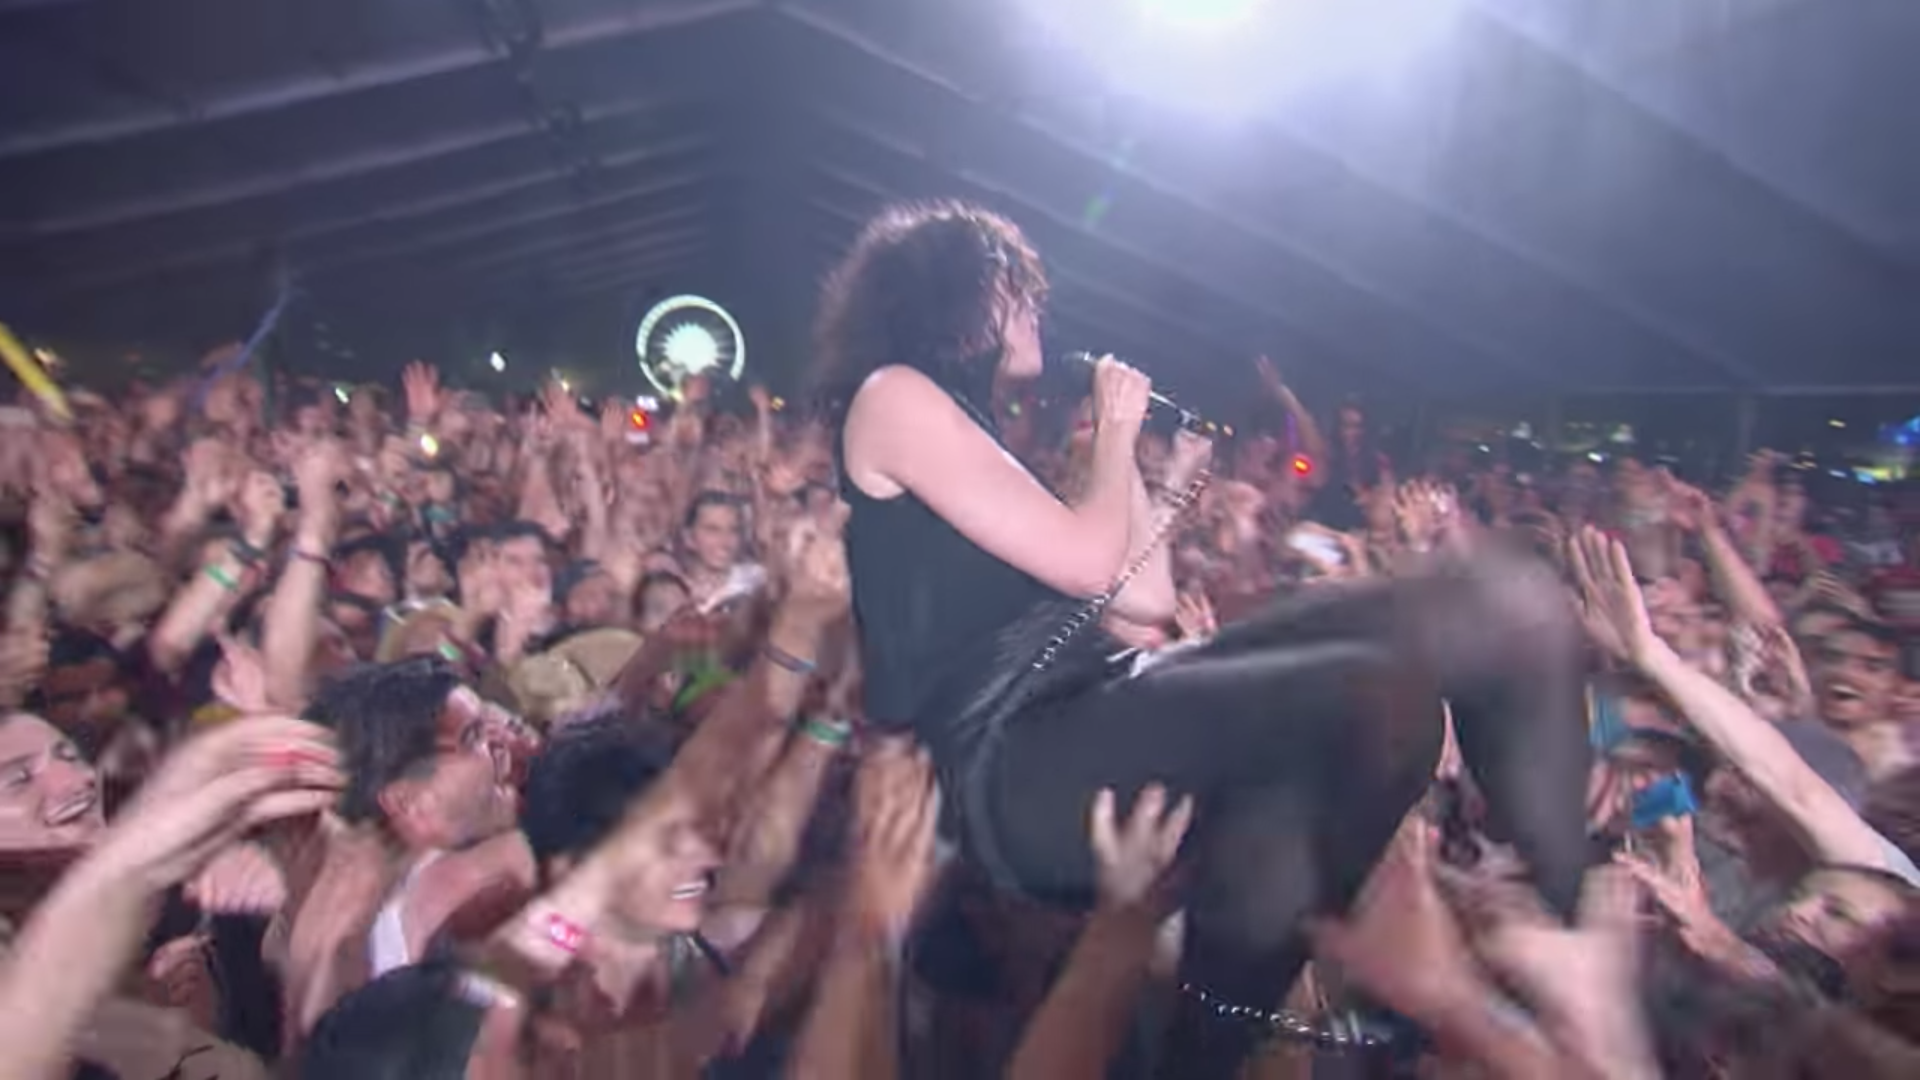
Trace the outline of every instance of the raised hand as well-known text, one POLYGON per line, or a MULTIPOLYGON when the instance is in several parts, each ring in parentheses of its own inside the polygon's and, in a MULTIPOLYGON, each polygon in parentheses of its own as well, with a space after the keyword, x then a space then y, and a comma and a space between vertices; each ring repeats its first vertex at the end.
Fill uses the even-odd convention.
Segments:
POLYGON ((330 732, 305 722, 277 717, 238 720, 186 742, 172 753, 107 832, 91 858, 117 874, 129 876, 156 893, 183 882, 252 828, 283 819, 317 813, 333 805, 345 781, 330 732))
POLYGON ((1286 384, 1276 366, 1269 357, 1263 355, 1255 358, 1254 367, 1263 387, 1273 396, 1282 398, 1287 392, 1286 384))
POLYGON ((416 360, 403 370, 402 382, 405 395, 409 422, 417 426, 426 426, 440 413, 444 400, 437 371, 433 366, 416 360))
POLYGON ((232 915, 270 915, 278 912, 287 899, 286 881, 279 865, 258 844, 242 843, 228 848, 218 854, 185 884, 184 895, 205 912, 232 915))
POLYGON ((1100 904, 1108 910, 1146 910, 1159 915, 1170 902, 1170 873, 1179 854, 1180 845, 1194 817, 1194 800, 1188 795, 1169 806, 1167 790, 1158 784, 1149 784, 1140 792, 1127 819, 1119 819, 1114 791, 1104 788, 1095 796, 1090 813, 1090 838, 1096 864, 1097 891, 1100 904))
POLYGON ((36 632, 10 632, 0 637, 0 705, 15 707, 25 700, 29 692, 39 685, 47 670, 49 659, 49 646, 45 636, 36 632))
POLYGON ((1638 907, 1640 890, 1630 874, 1616 867, 1589 871, 1582 896, 1578 927, 1568 928, 1542 914, 1506 921, 1483 934, 1476 943, 1479 956, 1538 1014, 1557 1042, 1596 1074, 1612 1077, 1657 1077, 1659 1073, 1651 1058, 1637 992, 1639 949, 1638 907))
POLYGON ((242 489, 236 514, 245 540, 257 548, 264 548, 273 540, 280 518, 286 509, 284 488, 272 473, 262 470, 253 470, 247 476, 242 489))
POLYGON ((1202 640, 1213 637, 1218 631, 1218 622, 1211 602, 1204 590, 1182 592, 1177 596, 1174 620, 1183 640, 1202 640))
POLYGON ((344 448, 337 440, 325 439, 311 442, 300 449, 292 461, 292 472, 303 507, 329 504, 334 500, 336 488, 350 476, 350 462, 344 448))
POLYGON ((1659 645, 1625 545, 1590 527, 1584 528, 1569 546, 1569 560, 1579 587, 1581 618, 1595 644, 1621 661, 1638 662, 1659 645))
POLYGON ((77 516, 74 506, 64 494, 56 491, 44 491, 35 495, 29 509, 28 522, 31 557, 49 573, 60 566, 67 557, 77 516))
POLYGON ((1435 882, 1435 836, 1423 818, 1410 814, 1346 918, 1316 923, 1310 931, 1317 955, 1338 965, 1345 976, 1391 1007, 1415 1018, 1428 1017, 1476 989, 1476 965, 1461 926, 1435 882))
POLYGON ((1690 817, 1676 816, 1662 819, 1645 832, 1645 850, 1615 854, 1615 862, 1632 874, 1680 929, 1702 928, 1718 920, 1712 911, 1696 850, 1694 820, 1690 817))
POLYGON ((873 929, 898 939, 905 935, 933 879, 938 794, 929 757, 902 738, 881 741, 862 762, 854 786, 854 847, 851 903, 856 917, 873 929))
POLYGON ((591 424, 572 393, 557 380, 548 382, 543 392, 542 400, 548 420, 559 430, 591 424))
POLYGON ((214 694, 220 701, 243 715, 261 715, 269 709, 268 683, 264 659, 259 649, 224 634, 217 640, 223 657, 215 666, 211 681, 214 694))
POLYGON ((785 556, 781 567, 787 586, 786 607, 828 622, 847 610, 851 596, 850 572, 842 535, 850 508, 839 502, 825 519, 804 517, 795 522, 787 537, 785 556))
POLYGON ((183 494, 197 508, 208 511, 231 502, 239 487, 239 477, 232 467, 231 454, 227 445, 218 439, 207 438, 196 441, 189 449, 185 461, 185 482, 183 494))
POLYGON ((1698 532, 1715 522, 1716 510, 1712 499, 1698 488, 1680 481, 1663 468, 1658 475, 1664 490, 1669 521, 1688 532, 1698 532))
POLYGON ((1212 440, 1183 429, 1175 434, 1166 464, 1165 483, 1168 489, 1176 493, 1184 491, 1210 462, 1213 450, 1212 440))

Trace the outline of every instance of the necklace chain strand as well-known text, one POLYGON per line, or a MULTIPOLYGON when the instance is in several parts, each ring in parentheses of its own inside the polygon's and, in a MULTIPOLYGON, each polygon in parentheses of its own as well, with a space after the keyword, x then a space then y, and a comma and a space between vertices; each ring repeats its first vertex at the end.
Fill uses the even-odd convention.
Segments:
POLYGON ((1307 1016, 1284 1009, 1270 1010, 1230 1003, 1191 983, 1181 983, 1181 991, 1223 1021, 1263 1026, 1273 1033, 1290 1041, 1310 1043, 1325 1049, 1372 1049, 1389 1045, 1389 1040, 1367 1030, 1355 1020, 1344 1023, 1332 1022, 1322 1027, 1307 1016))

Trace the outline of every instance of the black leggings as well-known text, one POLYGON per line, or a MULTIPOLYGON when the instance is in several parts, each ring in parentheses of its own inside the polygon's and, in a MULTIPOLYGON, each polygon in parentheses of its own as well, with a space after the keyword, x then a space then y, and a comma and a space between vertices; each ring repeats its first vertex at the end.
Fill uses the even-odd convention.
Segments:
MULTIPOLYGON (((1111 786, 1126 803, 1150 781, 1198 799, 1199 814, 1186 846, 1191 868, 1184 978, 1238 1004, 1276 1006, 1308 957, 1302 918, 1345 910, 1407 812, 1429 787, 1443 742, 1440 699, 1449 700, 1464 759, 1487 798, 1493 826, 1514 840, 1551 907, 1570 915, 1586 863, 1583 798, 1588 760, 1576 635, 1558 584, 1537 565, 1495 556, 1414 579, 1316 587, 1223 630, 1214 640, 1129 678, 1111 680, 1019 715, 1004 727, 986 763, 984 818, 1008 870, 1034 895, 1078 904, 1092 897, 1093 873, 1086 821, 1095 791, 1111 786)), ((1187 1060, 1184 1075, 1206 1075, 1199 1061, 1187 1060)))

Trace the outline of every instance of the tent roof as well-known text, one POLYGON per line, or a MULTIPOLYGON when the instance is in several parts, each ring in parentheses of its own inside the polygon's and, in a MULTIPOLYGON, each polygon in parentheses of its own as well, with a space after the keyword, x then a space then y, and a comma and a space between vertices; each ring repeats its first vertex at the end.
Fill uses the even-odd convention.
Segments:
POLYGON ((1446 392, 1653 389, 1859 390, 1920 382, 1920 145, 1911 115, 1920 90, 1920 7, 1900 0, 1731 0, 1711 5, 1565 0, 1463 0, 1448 35, 1385 78, 1334 78, 1222 122, 1114 91, 1002 0, 450 0, 434 3, 363 0, 0 0, 0 317, 57 327, 112 317, 143 329, 231 336, 278 266, 334 308, 467 318, 510 302, 587 305, 691 280, 779 274, 757 305, 796 325, 818 270, 881 201, 944 193, 1006 209, 1036 236, 1056 278, 1055 332, 1150 359, 1273 353, 1287 364, 1446 392))

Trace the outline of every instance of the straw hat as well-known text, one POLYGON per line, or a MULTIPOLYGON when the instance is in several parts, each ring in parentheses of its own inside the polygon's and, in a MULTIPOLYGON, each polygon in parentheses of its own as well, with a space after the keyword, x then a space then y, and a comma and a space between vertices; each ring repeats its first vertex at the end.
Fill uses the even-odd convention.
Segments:
POLYGON ((572 635, 546 651, 518 662, 505 674, 506 687, 522 717, 543 727, 566 713, 587 704, 592 697, 611 686, 638 651, 643 640, 637 633, 610 627, 572 635))

